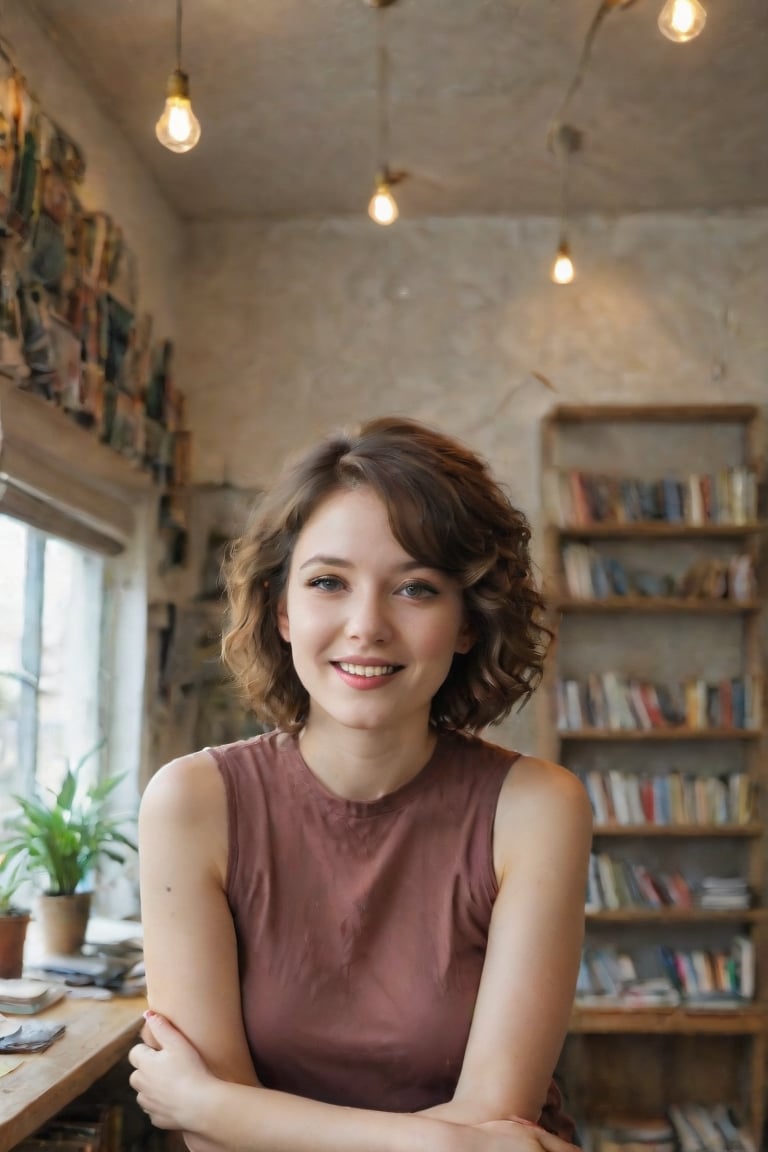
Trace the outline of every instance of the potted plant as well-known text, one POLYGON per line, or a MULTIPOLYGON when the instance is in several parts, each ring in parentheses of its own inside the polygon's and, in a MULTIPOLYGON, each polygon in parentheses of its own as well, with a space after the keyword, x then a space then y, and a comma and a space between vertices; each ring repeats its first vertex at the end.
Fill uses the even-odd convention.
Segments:
POLYGON ((92 871, 102 856, 123 864, 127 850, 136 850, 136 844, 120 830, 127 817, 107 813, 107 800, 123 777, 117 777, 85 787, 81 784, 80 775, 88 759, 100 749, 100 745, 84 755, 72 769, 68 761, 64 779, 57 793, 49 788, 47 797, 38 795, 33 798, 13 797, 22 809, 17 818, 11 821, 5 848, 7 858, 21 857, 28 873, 43 872, 47 877, 47 886, 40 898, 39 913, 44 946, 48 954, 76 953, 83 944, 90 912, 92 871))
POLYGON ((0 978, 5 979, 19 978, 22 974, 24 946, 30 917, 29 910, 17 903, 17 892, 25 877, 20 861, 4 855, 0 859, 0 978))

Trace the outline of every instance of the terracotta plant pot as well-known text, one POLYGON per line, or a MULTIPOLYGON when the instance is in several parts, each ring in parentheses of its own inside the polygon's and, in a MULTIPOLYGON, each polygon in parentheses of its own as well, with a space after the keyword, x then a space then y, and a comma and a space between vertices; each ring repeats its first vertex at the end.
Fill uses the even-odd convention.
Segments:
POLYGON ((38 912, 44 950, 47 955, 73 954, 80 951, 84 942, 90 912, 91 892, 82 892, 69 895, 56 895, 44 894, 39 897, 38 912))
POLYGON ((23 957, 27 928, 31 917, 25 911, 12 914, 0 915, 0 979, 12 979, 21 977, 23 968, 23 957))

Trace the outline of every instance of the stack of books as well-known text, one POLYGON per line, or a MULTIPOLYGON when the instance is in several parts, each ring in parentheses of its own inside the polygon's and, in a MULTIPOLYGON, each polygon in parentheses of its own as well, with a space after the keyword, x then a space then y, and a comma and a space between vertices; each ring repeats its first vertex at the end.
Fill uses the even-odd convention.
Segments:
POLYGON ((0 979, 0 1012, 8 1015, 23 1014, 27 1015, 36 1014, 65 996, 65 988, 36 979, 0 979))
POLYGON ((697 903, 701 908, 718 909, 747 909, 751 903, 751 895, 746 879, 737 877, 719 877, 709 876, 702 879, 697 892, 697 903))

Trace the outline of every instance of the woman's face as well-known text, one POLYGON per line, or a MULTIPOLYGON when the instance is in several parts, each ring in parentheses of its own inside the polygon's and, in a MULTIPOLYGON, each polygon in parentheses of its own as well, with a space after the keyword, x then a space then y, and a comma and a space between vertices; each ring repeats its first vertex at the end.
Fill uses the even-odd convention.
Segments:
POLYGON ((294 667, 310 698, 309 721, 320 712, 343 727, 366 730, 395 728, 415 722, 428 723, 431 701, 449 673, 454 653, 469 651, 472 638, 465 619, 461 589, 452 577, 414 560, 393 537, 384 503, 371 489, 364 487, 332 493, 313 513, 296 540, 286 590, 279 609, 279 633, 291 646, 294 667))

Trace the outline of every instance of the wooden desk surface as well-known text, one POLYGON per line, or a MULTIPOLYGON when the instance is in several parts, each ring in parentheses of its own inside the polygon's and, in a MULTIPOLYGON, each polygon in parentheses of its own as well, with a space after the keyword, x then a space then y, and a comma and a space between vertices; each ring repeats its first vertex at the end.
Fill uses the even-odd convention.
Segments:
POLYGON ((138 1036, 146 1003, 143 996, 108 1000, 65 999, 38 1016, 17 1018, 27 1020, 63 1021, 67 1031, 44 1052, 22 1055, 23 1063, 0 1079, 0 1152, 6 1152, 41 1125, 89 1086, 125 1055, 138 1036))

